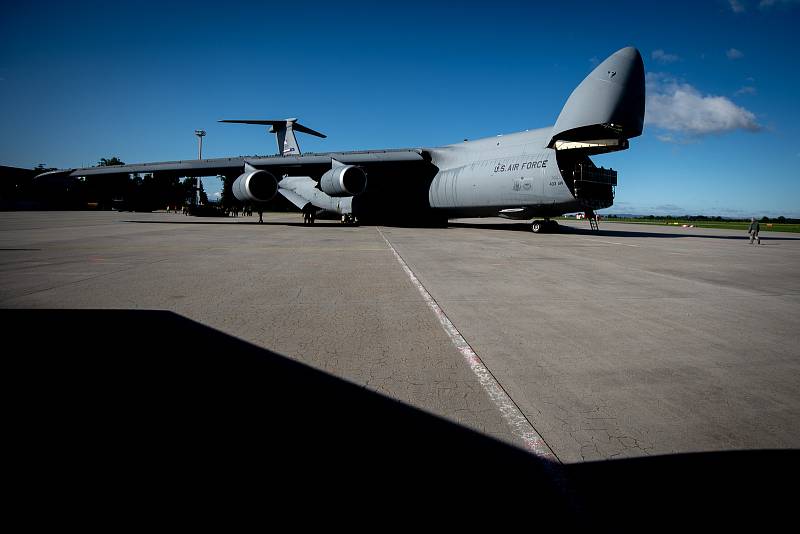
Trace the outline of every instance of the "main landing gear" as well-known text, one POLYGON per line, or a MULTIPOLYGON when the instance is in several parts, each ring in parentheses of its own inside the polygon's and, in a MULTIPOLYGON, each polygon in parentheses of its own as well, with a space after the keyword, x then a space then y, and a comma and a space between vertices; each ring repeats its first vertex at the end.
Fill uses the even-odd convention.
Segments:
POLYGON ((315 218, 315 211, 313 208, 309 209, 307 208, 303 210, 303 225, 313 225, 315 218))
POLYGON ((534 220, 531 225, 532 232, 537 233, 554 232, 558 232, 559 226, 557 222, 549 219, 543 220, 534 220))
POLYGON ((349 214, 343 214, 341 218, 341 223, 344 225, 352 226, 356 226, 358 224, 356 218, 352 213, 347 213, 349 214))

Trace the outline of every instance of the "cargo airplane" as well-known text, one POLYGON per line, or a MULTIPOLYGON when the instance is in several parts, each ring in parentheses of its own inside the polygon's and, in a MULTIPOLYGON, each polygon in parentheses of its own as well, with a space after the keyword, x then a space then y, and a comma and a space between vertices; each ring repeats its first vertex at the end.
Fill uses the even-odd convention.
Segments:
POLYGON ((619 50, 600 63, 572 92, 552 127, 463 142, 440 147, 320 153, 301 153, 294 133, 299 132, 322 137, 326 136, 298 123, 296 119, 270 120, 228 120, 220 122, 266 125, 277 137, 279 154, 267 157, 233 157, 58 170, 43 174, 76 177, 141 173, 184 177, 223 176, 233 180, 232 193, 238 201, 264 206, 279 194, 305 213, 307 222, 313 222, 314 215, 324 211, 339 214, 343 222, 420 219, 446 223, 448 218, 497 216, 530 221, 534 233, 558 228, 551 218, 566 213, 606 208, 613 204, 617 172, 595 166, 589 156, 627 149, 631 138, 642 134, 645 106, 645 68, 639 51, 631 46, 619 50))

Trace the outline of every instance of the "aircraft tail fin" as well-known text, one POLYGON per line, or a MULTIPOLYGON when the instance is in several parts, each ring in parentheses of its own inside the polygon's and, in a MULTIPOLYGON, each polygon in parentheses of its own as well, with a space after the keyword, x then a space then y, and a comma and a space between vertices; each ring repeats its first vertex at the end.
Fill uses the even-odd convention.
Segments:
POLYGON ((276 134, 278 149, 278 153, 283 156, 294 155, 300 155, 300 150, 299 145, 295 136, 295 131, 309 134, 323 139, 327 136, 298 123, 296 118, 290 118, 278 120, 251 120, 247 119, 239 120, 221 120, 218 122, 246 124, 266 125, 270 126, 269 133, 276 134))

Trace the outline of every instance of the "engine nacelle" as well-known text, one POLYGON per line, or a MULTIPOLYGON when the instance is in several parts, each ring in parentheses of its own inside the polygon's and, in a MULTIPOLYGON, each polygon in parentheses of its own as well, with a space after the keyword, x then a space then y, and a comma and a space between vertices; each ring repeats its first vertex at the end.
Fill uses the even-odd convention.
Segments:
POLYGON ((366 188, 367 182, 367 177, 363 169, 357 166, 351 165, 341 165, 335 167, 323 174, 320 180, 320 188, 323 192, 332 197, 353 196, 363 193, 366 188))
POLYGON ((254 170, 243 173, 235 180, 232 186, 232 191, 236 199, 242 202, 268 202, 276 195, 278 188, 278 183, 274 175, 264 170, 254 170))

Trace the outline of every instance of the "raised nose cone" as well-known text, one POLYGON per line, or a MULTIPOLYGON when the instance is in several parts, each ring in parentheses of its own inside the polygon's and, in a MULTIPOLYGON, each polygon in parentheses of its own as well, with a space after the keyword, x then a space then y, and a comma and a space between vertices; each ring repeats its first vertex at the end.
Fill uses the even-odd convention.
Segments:
POLYGON ((596 67, 578 86, 569 97, 560 114, 554 127, 550 147, 557 141, 579 141, 608 138, 627 139, 641 135, 643 126, 645 107, 645 88, 644 65, 639 51, 633 47, 626 47, 614 53, 596 67))

